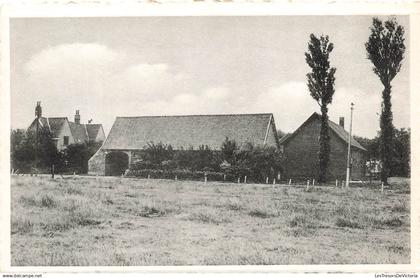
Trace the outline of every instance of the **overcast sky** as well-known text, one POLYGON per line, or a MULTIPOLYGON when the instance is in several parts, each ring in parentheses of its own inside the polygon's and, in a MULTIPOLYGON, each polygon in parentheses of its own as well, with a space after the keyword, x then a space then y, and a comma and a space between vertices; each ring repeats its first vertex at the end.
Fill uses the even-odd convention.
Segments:
MULTIPOLYGON (((306 73, 310 70, 306 64, 304 54, 310 34, 327 34, 335 46, 331 58, 331 64, 337 68, 336 79, 336 91, 329 109, 330 119, 338 123, 338 116, 345 116, 348 129, 350 101, 356 103, 353 126, 354 134, 369 137, 375 136, 378 129, 382 86, 372 71, 372 65, 366 58, 364 44, 368 37, 372 16, 256 16, 252 17, 175 17, 11 19, 11 58, 12 128, 27 128, 33 119, 36 101, 42 101, 43 115, 51 117, 66 116, 72 121, 76 109, 80 110, 83 123, 92 118, 94 123, 102 123, 107 134, 117 116, 241 113, 251 113, 270 112, 274 114, 277 128, 287 132, 292 132, 315 111, 319 112, 319 107, 311 97, 306 85, 306 73)), ((398 22, 406 29, 407 49, 402 70, 393 81, 392 98, 395 126, 399 127, 410 127, 409 96, 409 25, 408 17, 397 17, 398 22)))

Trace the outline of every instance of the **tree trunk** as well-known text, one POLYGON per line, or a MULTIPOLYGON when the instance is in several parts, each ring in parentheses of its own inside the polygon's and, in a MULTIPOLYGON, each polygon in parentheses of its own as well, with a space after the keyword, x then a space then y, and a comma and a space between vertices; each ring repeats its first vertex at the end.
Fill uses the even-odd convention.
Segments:
POLYGON ((391 166, 391 161, 392 157, 391 152, 392 152, 393 132, 394 130, 392 122, 393 118, 391 108, 391 84, 386 84, 382 94, 383 99, 382 106, 382 110, 380 120, 380 126, 381 130, 380 137, 380 156, 382 163, 381 177, 381 181, 387 184, 387 178, 389 177, 391 166))
POLYGON ((320 169, 319 176, 319 182, 324 184, 327 180, 327 172, 329 160, 330 148, 330 142, 328 120, 328 110, 326 104, 322 104, 321 109, 321 127, 319 140, 320 144, 319 157, 319 165, 320 169))

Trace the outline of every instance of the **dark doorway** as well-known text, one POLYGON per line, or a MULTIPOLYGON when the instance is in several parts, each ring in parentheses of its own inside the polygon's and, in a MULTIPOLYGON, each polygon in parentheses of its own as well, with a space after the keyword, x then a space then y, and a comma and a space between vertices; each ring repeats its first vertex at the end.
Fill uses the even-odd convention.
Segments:
POLYGON ((129 163, 129 158, 127 154, 123 152, 111 152, 106 155, 105 160, 105 175, 110 176, 118 176, 124 174, 125 170, 128 169, 129 163))

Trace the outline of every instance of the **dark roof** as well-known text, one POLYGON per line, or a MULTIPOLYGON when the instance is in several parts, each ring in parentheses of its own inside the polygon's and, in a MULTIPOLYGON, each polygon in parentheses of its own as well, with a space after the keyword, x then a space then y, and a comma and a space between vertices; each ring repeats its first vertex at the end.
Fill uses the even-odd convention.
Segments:
POLYGON ((86 141, 88 141, 88 135, 85 126, 82 124, 77 124, 73 122, 69 122, 69 124, 75 143, 82 143, 86 141))
MULTIPOLYGON (((329 127, 341 138, 347 142, 348 142, 349 133, 342 127, 334 122, 330 120, 329 121, 329 127)), ((360 143, 356 141, 352 135, 351 140, 351 142, 352 146, 353 146, 366 151, 366 150, 360 143)))
MULTIPOLYGON (((68 117, 39 117, 39 123, 41 128, 48 128, 52 132, 53 136, 57 138, 59 135, 62 127, 66 121, 69 123, 70 130, 73 137, 75 143, 81 143, 89 140, 95 140, 102 126, 101 124, 77 124, 73 122, 68 121, 68 117)), ((36 124, 37 118, 35 118, 28 129, 32 129, 36 128, 36 124)))
POLYGON ((52 133, 54 137, 58 137, 61 129, 63 125, 67 120, 67 118, 65 117, 49 117, 48 119, 47 117, 48 124, 52 133))
POLYGON ((272 113, 264 114, 245 114, 211 115, 157 116, 129 117, 117 117, 103 146, 104 149, 141 149, 151 142, 169 144, 175 149, 192 147, 196 149, 201 145, 207 145, 213 149, 219 149, 226 137, 237 142, 239 144, 250 142, 256 145, 264 144, 265 137, 268 129, 268 125, 272 122, 272 113))
MULTIPOLYGON (((348 142, 349 133, 342 127, 334 122, 330 120, 329 119, 329 124, 330 130, 331 130, 341 139, 346 143, 348 142)), ((309 122, 315 119, 320 119, 321 115, 317 114, 319 113, 314 112, 297 130, 288 136, 283 137, 280 141, 280 144, 284 144, 297 134, 303 126, 304 126, 309 122)), ((351 140, 351 144, 354 148, 355 147, 364 151, 366 151, 366 149, 362 146, 352 137, 351 140)))
POLYGON ((100 124, 86 124, 85 126, 86 128, 89 140, 95 140, 99 132, 102 127, 102 125, 100 124))

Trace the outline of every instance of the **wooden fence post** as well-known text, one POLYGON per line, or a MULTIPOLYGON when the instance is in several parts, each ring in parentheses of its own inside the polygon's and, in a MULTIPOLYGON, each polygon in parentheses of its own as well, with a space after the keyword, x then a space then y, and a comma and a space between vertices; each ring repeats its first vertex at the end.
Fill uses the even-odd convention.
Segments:
POLYGON ((385 191, 384 190, 384 183, 382 181, 381 186, 381 192, 385 191))
POLYGON ((336 178, 335 187, 339 186, 338 185, 338 180, 336 178))
POLYGON ((315 183, 315 179, 313 179, 312 181, 312 185, 314 188, 315 183))
POLYGON ((223 180, 226 181, 226 174, 223 175, 223 180))
POLYGON ((247 183, 247 176, 245 176, 244 179, 244 183, 247 183))
POLYGON ((205 172, 204 177, 204 182, 207 183, 207 174, 205 172))
POLYGON ((309 180, 307 180, 307 184, 306 189, 309 190, 309 180))
POLYGON ((239 176, 237 182, 239 185, 240 181, 240 177, 239 176))
POLYGON ((291 185, 292 181, 292 179, 289 179, 289 185, 291 185))
POLYGON ((268 176, 267 178, 266 176, 266 184, 268 184, 269 180, 268 176))

